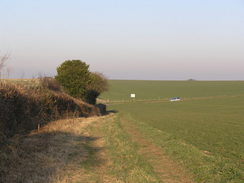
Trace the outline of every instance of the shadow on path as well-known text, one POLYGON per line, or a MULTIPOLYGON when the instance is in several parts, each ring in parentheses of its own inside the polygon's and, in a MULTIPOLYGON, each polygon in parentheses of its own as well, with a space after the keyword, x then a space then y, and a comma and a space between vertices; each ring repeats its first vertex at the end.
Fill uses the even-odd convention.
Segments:
POLYGON ((100 147, 94 147, 93 143, 101 137, 94 137, 83 135, 76 135, 72 133, 57 131, 52 132, 44 132, 31 134, 27 136, 14 137, 8 144, 1 148, 0 155, 0 182, 17 183, 39 182, 42 183, 55 182, 55 180, 61 180, 65 176, 63 172, 71 172, 74 170, 79 170, 81 174, 88 168, 94 168, 100 166, 105 161, 95 155, 104 148, 100 147))

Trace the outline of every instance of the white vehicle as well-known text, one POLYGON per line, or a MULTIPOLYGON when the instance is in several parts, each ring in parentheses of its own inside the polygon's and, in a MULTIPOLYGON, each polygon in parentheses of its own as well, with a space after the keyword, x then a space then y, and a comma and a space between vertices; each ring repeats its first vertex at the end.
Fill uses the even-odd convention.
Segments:
POLYGON ((173 97, 175 98, 171 98, 170 101, 172 102, 177 101, 181 101, 181 98, 179 97, 173 97))

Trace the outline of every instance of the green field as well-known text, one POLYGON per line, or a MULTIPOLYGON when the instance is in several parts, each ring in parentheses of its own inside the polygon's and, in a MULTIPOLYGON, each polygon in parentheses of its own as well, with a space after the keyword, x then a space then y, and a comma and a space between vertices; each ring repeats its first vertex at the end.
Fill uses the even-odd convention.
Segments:
POLYGON ((129 120, 138 126, 145 135, 152 139, 152 142, 164 148, 170 156, 176 159, 191 172, 194 174, 195 178, 198 182, 229 182, 238 183, 243 181, 244 161, 244 81, 115 81, 110 81, 110 91, 101 96, 102 99, 107 99, 110 101, 126 101, 116 104, 110 104, 110 109, 118 111, 120 116, 129 120), (170 102, 166 99, 177 96, 182 97, 183 100, 179 102, 170 102), (129 98, 130 93, 136 93, 136 98, 134 101, 126 102, 129 98), (143 103, 139 100, 145 100, 143 103))
POLYGON ((200 97, 225 96, 231 96, 244 95, 244 81, 137 81, 115 80, 109 81, 110 88, 109 92, 105 93, 101 97, 102 99, 117 100, 129 100, 130 94, 135 92, 136 96, 136 99, 144 100, 149 99, 165 99, 178 96, 185 98, 200 97))

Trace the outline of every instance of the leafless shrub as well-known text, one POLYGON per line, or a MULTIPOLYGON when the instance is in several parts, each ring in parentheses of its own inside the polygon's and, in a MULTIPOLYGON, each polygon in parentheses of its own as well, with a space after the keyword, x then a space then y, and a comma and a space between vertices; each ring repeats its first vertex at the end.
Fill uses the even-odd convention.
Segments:
POLYGON ((0 59, 0 78, 2 78, 2 74, 4 69, 6 66, 6 61, 8 60, 9 56, 7 55, 3 55, 5 56, 1 56, 0 59))
POLYGON ((61 88, 59 84, 54 78, 50 77, 39 77, 39 80, 41 87, 46 88, 53 91, 61 91, 61 88))
POLYGON ((86 93, 85 101, 89 103, 94 105, 96 104, 96 100, 99 95, 103 92, 107 91, 108 89, 108 81, 106 77, 101 73, 95 72, 91 72, 90 75, 90 80, 89 84, 86 89, 87 90, 86 93))

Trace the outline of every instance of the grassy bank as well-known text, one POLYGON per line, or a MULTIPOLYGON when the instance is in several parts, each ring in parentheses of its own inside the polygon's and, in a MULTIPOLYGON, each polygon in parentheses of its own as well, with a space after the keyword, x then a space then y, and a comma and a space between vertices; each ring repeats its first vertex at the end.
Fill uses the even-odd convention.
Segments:
POLYGON ((75 99, 66 94, 61 92, 62 91, 51 90, 47 87, 38 86, 28 87, 31 85, 18 84, 11 82, 5 82, 0 82, 0 143, 3 143, 7 138, 12 136, 18 133, 25 133, 29 131, 40 127, 52 120, 64 118, 69 117, 86 117, 100 114, 98 109, 81 101, 75 99))

